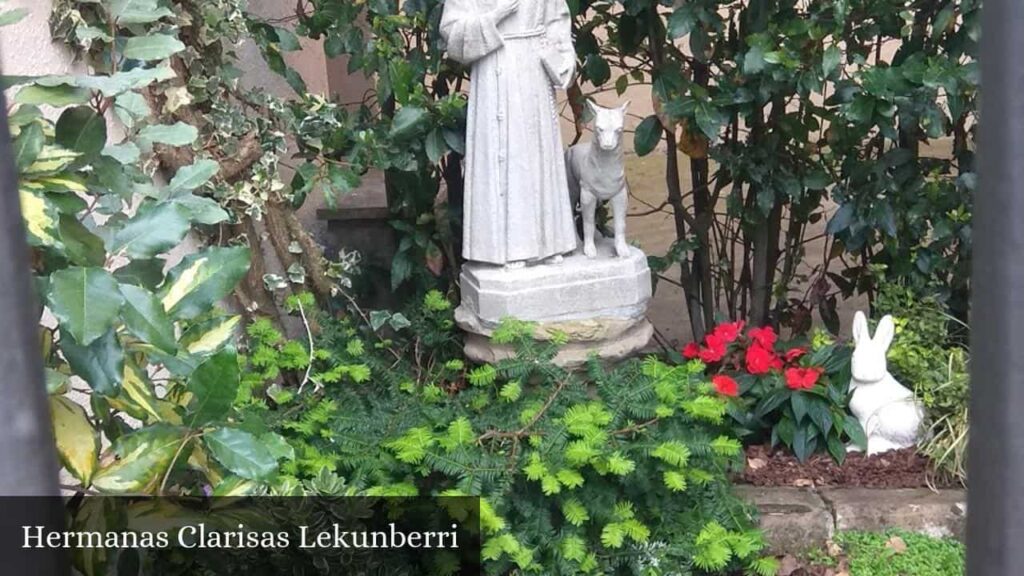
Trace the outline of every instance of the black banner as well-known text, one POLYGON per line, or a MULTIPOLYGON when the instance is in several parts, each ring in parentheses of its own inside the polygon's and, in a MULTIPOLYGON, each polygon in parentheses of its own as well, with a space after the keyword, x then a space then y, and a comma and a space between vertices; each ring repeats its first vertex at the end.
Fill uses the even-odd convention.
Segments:
POLYGON ((68 499, 0 497, 0 561, 5 576, 35 575, 33 568, 63 561, 84 575, 123 576, 233 576, 350 574, 355 575, 480 575, 479 500, 475 498, 265 497, 225 498, 145 498, 81 496, 68 499))

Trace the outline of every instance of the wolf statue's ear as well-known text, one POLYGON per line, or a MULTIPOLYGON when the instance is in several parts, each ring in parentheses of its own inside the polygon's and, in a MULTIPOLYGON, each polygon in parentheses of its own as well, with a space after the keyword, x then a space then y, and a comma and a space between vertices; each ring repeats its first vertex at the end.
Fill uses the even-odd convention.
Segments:
POLYGON ((632 101, 628 100, 626 102, 621 105, 618 109, 623 115, 625 114, 627 110, 631 103, 631 102, 632 101))
POLYGON ((586 108, 592 116, 596 117, 599 111, 599 107, 596 105, 592 99, 586 99, 586 108))

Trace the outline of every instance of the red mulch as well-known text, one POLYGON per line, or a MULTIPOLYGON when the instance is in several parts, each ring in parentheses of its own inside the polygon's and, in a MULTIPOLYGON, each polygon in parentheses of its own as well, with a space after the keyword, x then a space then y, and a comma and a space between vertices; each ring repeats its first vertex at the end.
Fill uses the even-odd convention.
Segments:
POLYGON ((802 464, 791 453, 781 450, 773 450, 767 446, 751 446, 746 449, 746 468, 737 478, 739 482, 761 486, 832 486, 890 488, 951 487, 932 472, 930 461, 912 448, 893 451, 868 457, 861 453, 849 453, 842 465, 837 465, 827 454, 816 454, 802 464))

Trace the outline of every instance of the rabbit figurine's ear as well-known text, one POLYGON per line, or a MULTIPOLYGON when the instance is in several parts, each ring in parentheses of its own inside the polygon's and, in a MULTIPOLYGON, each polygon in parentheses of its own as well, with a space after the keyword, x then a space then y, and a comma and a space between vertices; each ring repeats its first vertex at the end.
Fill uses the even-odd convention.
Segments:
POLYGON ((861 311, 857 311, 853 323, 852 332, 854 343, 858 344, 863 341, 870 340, 869 331, 867 320, 865 314, 861 311))
POLYGON ((885 315, 880 321, 875 333, 874 340, 883 350, 887 350, 893 341, 895 330, 894 318, 890 315, 885 315))

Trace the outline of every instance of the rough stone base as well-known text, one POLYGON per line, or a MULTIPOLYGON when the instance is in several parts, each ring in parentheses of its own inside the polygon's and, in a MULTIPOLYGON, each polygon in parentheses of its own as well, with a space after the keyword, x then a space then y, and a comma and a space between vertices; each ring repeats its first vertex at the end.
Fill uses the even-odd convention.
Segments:
MULTIPOLYGON (((592 354, 596 354, 599 359, 611 362, 629 357, 645 348, 653 335, 653 327, 650 322, 643 320, 623 333, 608 339, 596 341, 572 342, 562 347, 553 361, 557 365, 568 368, 576 368, 584 365, 592 354)), ((477 362, 490 363, 513 357, 515 353, 511 347, 492 343, 488 337, 476 334, 467 334, 464 351, 467 357, 477 362)))
POLYGON ((561 263, 542 264, 513 269, 478 263, 470 263, 463 266, 461 277, 462 302, 455 312, 456 323, 468 333, 464 351, 469 358, 479 362, 494 362, 514 355, 510 347, 491 343, 489 339, 495 328, 507 317, 535 323, 534 338, 547 341, 556 332, 565 334, 569 341, 554 360, 557 364, 568 367, 580 367, 593 353, 603 360, 613 361, 627 357, 646 347, 653 335, 653 328, 646 318, 647 307, 652 294, 651 275, 644 252, 634 247, 627 258, 615 256, 612 240, 603 239, 598 242, 598 258, 591 259, 579 253, 566 256, 561 263))
POLYGON ((821 547, 838 531, 881 531, 894 528, 925 534, 934 537, 952 537, 963 539, 966 514, 966 492, 959 490, 897 489, 836 488, 807 489, 784 487, 760 487, 741 485, 734 488, 736 494, 756 507, 760 514, 760 524, 772 552, 779 554, 797 554, 821 547))

